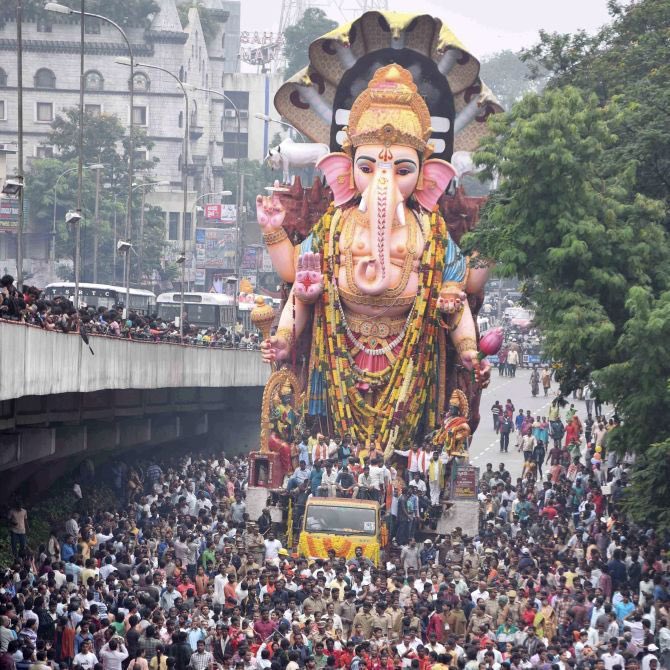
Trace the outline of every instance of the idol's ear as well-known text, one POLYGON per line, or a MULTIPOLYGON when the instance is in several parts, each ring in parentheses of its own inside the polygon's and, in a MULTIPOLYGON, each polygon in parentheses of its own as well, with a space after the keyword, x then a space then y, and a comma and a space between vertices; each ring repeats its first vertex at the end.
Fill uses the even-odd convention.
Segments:
POLYGON ((335 152, 327 154, 316 163, 316 167, 322 171, 326 180, 333 192, 333 201, 336 206, 342 205, 352 199, 356 193, 353 177, 353 163, 351 157, 342 152, 335 152))
POLYGON ((456 175, 456 171, 450 163, 440 159, 430 159, 423 162, 422 170, 415 191, 415 197, 423 208, 429 211, 433 210, 439 199, 446 189, 454 176, 456 175))

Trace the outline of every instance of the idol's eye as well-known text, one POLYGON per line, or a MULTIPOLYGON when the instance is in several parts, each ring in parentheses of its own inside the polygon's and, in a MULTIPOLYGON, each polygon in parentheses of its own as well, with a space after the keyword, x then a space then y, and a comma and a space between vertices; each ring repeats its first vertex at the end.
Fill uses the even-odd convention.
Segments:
POLYGON ((371 165, 367 163, 362 163, 358 164, 358 167, 361 172, 365 174, 371 174, 373 170, 372 169, 371 165))
POLYGON ((408 168, 402 167, 397 170, 397 174, 400 176, 405 176, 412 173, 413 172, 412 170, 408 168))

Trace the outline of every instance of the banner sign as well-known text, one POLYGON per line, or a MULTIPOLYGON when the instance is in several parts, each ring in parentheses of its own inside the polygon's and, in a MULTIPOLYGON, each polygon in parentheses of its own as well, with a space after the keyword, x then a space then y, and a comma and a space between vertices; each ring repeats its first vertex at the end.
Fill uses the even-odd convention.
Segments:
POLYGON ((236 230, 213 228, 196 228, 196 264, 197 268, 226 269, 231 270, 235 267, 236 244, 236 230))
POLYGON ((479 468, 475 466, 458 464, 453 466, 451 488, 451 498, 457 500, 476 500, 478 492, 479 468))

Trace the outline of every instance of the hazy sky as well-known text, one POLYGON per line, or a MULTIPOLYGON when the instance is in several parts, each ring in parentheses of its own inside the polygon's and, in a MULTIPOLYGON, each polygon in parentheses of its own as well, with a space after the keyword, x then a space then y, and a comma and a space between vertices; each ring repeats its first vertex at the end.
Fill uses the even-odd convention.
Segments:
MULTIPOLYGON (((571 32, 582 28, 592 33, 600 26, 608 21, 607 0, 562 0, 558 2, 551 0, 461 0, 457 2, 446 0, 389 0, 389 9, 431 14, 444 20, 467 47, 479 57, 505 49, 517 50, 536 43, 538 30, 542 28, 549 31, 571 32)), ((242 0, 242 30, 276 30, 278 26, 282 0, 242 0)), ((327 10, 328 15, 339 22, 344 22, 344 16, 336 9, 327 10)), ((344 0, 344 7, 355 7, 358 0, 344 0)), ((337 6, 324 0, 316 0, 320 6, 337 6)))

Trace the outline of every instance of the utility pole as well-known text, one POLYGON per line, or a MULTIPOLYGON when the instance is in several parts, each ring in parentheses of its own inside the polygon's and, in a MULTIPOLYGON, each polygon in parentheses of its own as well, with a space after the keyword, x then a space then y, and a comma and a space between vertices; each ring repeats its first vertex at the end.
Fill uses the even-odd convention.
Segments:
POLYGON ((75 284, 74 299, 75 309, 79 309, 79 296, 81 241, 81 225, 82 203, 83 177, 84 109, 85 63, 84 64, 85 41, 85 0, 81 0, 80 41, 80 75, 79 108, 78 149, 78 156, 77 173, 78 177, 77 198, 77 211, 78 215, 75 224, 74 279, 75 284))
POLYGON ((99 235, 99 227, 100 223, 99 214, 100 186, 100 177, 101 169, 96 169, 96 181, 95 200, 94 219, 93 244, 93 282, 98 283, 98 257, 99 235))
POLYGON ((16 259, 17 269, 17 286, 23 287, 23 239, 24 217, 24 192, 25 188, 24 179, 23 152, 23 102, 22 49, 22 0, 17 0, 16 18, 17 22, 17 79, 18 97, 17 102, 18 136, 17 165, 18 178, 22 185, 19 191, 19 208, 17 226, 17 255, 16 259))
POLYGON ((114 208, 113 219, 113 282, 116 286, 117 278, 117 243, 118 239, 117 234, 117 194, 115 189, 113 196, 113 204, 114 208))
POLYGON ((141 199, 140 221, 139 228, 138 251, 138 285, 142 287, 143 269, 143 261, 144 239, 144 228, 145 206, 146 189, 142 188, 141 199))

